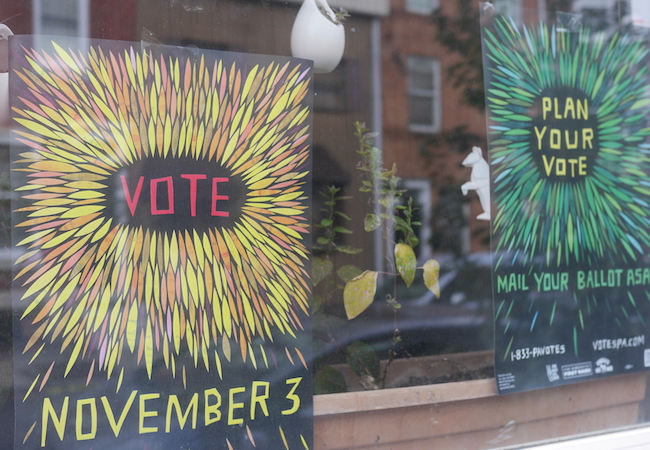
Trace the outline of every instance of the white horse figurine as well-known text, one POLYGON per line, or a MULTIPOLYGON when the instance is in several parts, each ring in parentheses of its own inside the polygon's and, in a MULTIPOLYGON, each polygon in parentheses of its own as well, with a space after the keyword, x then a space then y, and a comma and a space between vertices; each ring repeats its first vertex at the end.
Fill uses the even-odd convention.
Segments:
POLYGON ((462 162, 463 166, 472 167, 470 181, 463 184, 461 188, 463 195, 467 195, 469 190, 476 190, 482 207, 484 212, 476 217, 480 220, 491 220, 491 214, 490 192, 489 171, 489 165, 483 157, 481 148, 477 147, 473 147, 472 151, 462 162))

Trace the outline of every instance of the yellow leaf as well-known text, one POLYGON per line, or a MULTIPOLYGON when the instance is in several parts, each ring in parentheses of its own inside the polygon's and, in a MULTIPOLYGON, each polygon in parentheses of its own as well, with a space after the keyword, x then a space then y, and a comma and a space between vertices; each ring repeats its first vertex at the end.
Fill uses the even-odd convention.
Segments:
POLYGON ((290 95, 290 91, 282 95, 277 101, 268 116, 267 122, 271 122, 282 113, 285 109, 287 105, 290 95))
POLYGON ((79 172, 80 170, 72 164, 54 161, 38 161, 31 165, 30 168, 41 171, 52 172, 62 172, 66 173, 79 172))
POLYGON ((225 336, 223 336, 222 341, 222 351, 227 360, 230 362, 231 358, 231 349, 229 339, 225 336))
POLYGON ((439 272, 440 267, 438 262, 432 259, 427 261, 424 265, 424 275, 423 275, 425 284, 427 288, 433 292, 437 299, 440 297, 439 272))
POLYGON ((415 278, 416 265, 416 257, 412 248, 408 245, 401 243, 397 243, 394 248, 396 267, 402 278, 409 288, 415 278))
POLYGON ((81 73, 77 65, 67 52, 53 41, 52 42, 56 52, 59 56, 64 62, 67 66, 69 68, 73 70, 79 74, 81 73))
POLYGON ((138 314, 138 310, 136 302, 134 301, 130 309, 127 324, 126 333, 127 343, 132 353, 135 351, 135 346, 137 334, 138 314))
POLYGON ((88 298, 88 295, 86 294, 81 301, 76 302, 75 310, 69 320, 64 331, 64 336, 67 336, 76 326, 80 325, 80 320, 82 313, 86 311, 88 298))
POLYGON ((59 264, 48 270, 41 276, 37 278, 34 282, 27 290, 23 296, 22 299, 28 298, 33 295, 37 292, 47 289, 52 282, 58 274, 62 264, 59 264))
POLYGON ((366 310, 373 301, 376 290, 376 285, 378 274, 377 272, 367 270, 357 277, 354 278, 345 285, 344 292, 344 305, 348 319, 353 319, 366 310))
POLYGON ((72 208, 62 214, 60 217, 64 219, 69 218, 76 218, 96 213, 103 210, 106 207, 102 205, 92 205, 88 206, 83 206, 72 208))
POLYGON ((188 264, 186 268, 187 282, 194 304, 198 307, 199 301, 199 294, 198 292, 200 288, 198 282, 194 268, 188 264))
POLYGON ((109 310, 111 297, 111 289, 109 285, 104 291, 101 297, 94 323, 93 331, 96 332, 100 327, 103 323, 109 310))
POLYGON ((42 244, 42 249, 56 248, 57 247, 65 242, 69 239, 75 234, 76 230, 73 230, 62 233, 42 244))
POLYGON ((76 344, 68 360, 68 363, 66 367, 64 377, 66 377, 76 362, 80 352, 85 340, 83 339, 78 339, 76 344))
MULTIPOLYGON (((232 328, 231 313, 228 302, 223 298, 221 308, 221 314, 225 335, 223 336, 224 340, 227 336, 231 336, 232 332, 232 328)), ((229 361, 230 359, 228 356, 227 358, 229 361)))
POLYGON ((148 377, 151 378, 153 361, 153 338, 151 326, 151 322, 147 322, 146 332, 145 339, 145 361, 148 377))
POLYGON ((78 286, 81 275, 79 274, 65 286, 63 290, 61 290, 60 294, 55 303, 50 314, 51 315, 55 312, 66 303, 75 290, 78 286))

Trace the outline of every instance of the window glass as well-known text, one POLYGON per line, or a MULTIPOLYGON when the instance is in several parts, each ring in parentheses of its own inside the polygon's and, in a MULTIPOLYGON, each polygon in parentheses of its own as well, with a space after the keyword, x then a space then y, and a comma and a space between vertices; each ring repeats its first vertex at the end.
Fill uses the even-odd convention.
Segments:
MULTIPOLYGON (((32 71, 8 90, 9 73, 0 73, 0 448, 92 448, 95 431, 109 442, 97 441, 95 448, 113 448, 112 438, 119 433, 128 449, 370 448, 378 443, 387 448, 511 448, 647 424, 650 421, 650 393, 644 371, 580 384, 580 374, 623 367, 616 359, 596 358, 570 368, 554 362, 539 365, 539 376, 551 383, 573 373, 575 384, 497 397, 497 388, 513 381, 505 374, 495 380, 495 331, 527 334, 557 318, 534 315, 537 305, 554 305, 552 314, 576 315, 578 325, 557 335, 570 342, 609 299, 591 298, 582 309, 574 296, 533 289, 534 271, 519 265, 518 252, 499 252, 498 258, 507 258, 520 278, 503 279, 501 288, 521 289, 521 296, 494 306, 492 233, 497 218, 485 213, 469 158, 475 150, 491 165, 490 153, 516 142, 526 145, 520 129, 489 146, 490 135, 525 121, 528 93, 498 73, 489 95, 514 106, 488 127, 480 31, 481 13, 493 9, 533 35, 541 25, 570 33, 588 28, 603 43, 633 40, 649 48, 650 9, 644 0, 495 0, 487 5, 473 0, 0 0, 0 59, 8 47, 4 24, 17 36, 33 35, 34 51, 48 50, 64 59, 13 56, 32 71), (171 179, 187 184, 176 208, 216 210, 231 195, 220 167, 203 195, 196 194, 205 179, 193 172, 213 170, 205 160, 188 162, 202 145, 215 155, 239 155, 234 172, 267 176, 267 162, 281 165, 273 182, 287 189, 276 211, 280 224, 259 243, 253 239, 269 227, 267 217, 259 214, 276 194, 267 180, 255 180, 253 214, 245 226, 228 231, 220 241, 183 229, 182 242, 165 237, 163 224, 141 254, 185 258, 160 277, 153 262, 140 268, 119 259, 107 273, 86 264, 85 249, 100 247, 103 252, 122 246, 125 255, 138 245, 135 235, 120 235, 113 246, 95 242, 95 191, 72 194, 78 183, 93 183, 116 164, 110 157, 92 168, 97 172, 76 175, 82 164, 40 163, 39 155, 74 153, 81 145, 102 156, 107 148, 138 149, 151 141, 172 153, 186 144, 187 152, 158 167, 148 159, 131 179, 126 171, 116 175, 108 200, 120 221, 148 201, 146 218, 138 217, 137 232, 164 222, 175 198, 171 179), (345 44, 340 62, 328 73, 263 66, 266 59, 291 57, 293 26, 304 5, 325 25, 313 36, 312 50, 326 50, 337 40, 322 30, 342 26, 345 44), (128 70, 138 66, 151 69, 153 87, 146 97, 128 91, 123 85, 102 92, 98 86, 115 75, 138 81, 128 70), (133 42, 133 51, 119 51, 104 60, 84 58, 92 40, 106 42, 106 48, 133 42), (303 398, 296 422, 308 423, 315 412, 315 436, 295 436, 289 419, 303 398), (237 437, 207 443, 208 424, 231 425, 237 437), (153 116, 114 126, 106 116, 143 109, 153 116), (246 148, 237 147, 253 134, 285 127, 293 135, 275 141, 266 134, 246 148), (50 222, 70 201, 82 201, 87 213, 50 222), (40 398, 41 415, 27 424, 15 411, 40 398), (225 119, 242 124, 263 109, 270 119, 230 130, 215 125, 225 119), (310 173, 311 180, 296 195, 289 175, 310 173), (309 145, 309 156, 299 162, 277 156, 309 145), (85 137, 79 141, 59 139, 59 128, 71 126, 85 137), (232 374, 246 366, 260 376, 244 385, 232 374), (268 92, 308 80, 301 92, 272 96, 268 92), (273 423, 272 432, 260 431, 256 423, 278 417, 290 426, 283 428, 273 423), (313 377, 313 386, 290 384, 300 369, 313 377), (141 304, 122 308, 149 279, 141 304), (310 307, 300 308, 292 290, 308 292, 310 307), (69 67, 87 64, 102 76, 95 78, 69 67), (53 243, 46 243, 50 225, 65 234, 53 243), (287 105, 307 105, 308 113, 293 111, 281 117, 287 105), (184 55, 187 66, 175 65, 166 51, 184 55), (26 132, 25 122, 47 115, 40 125, 26 132), (381 420, 411 401, 411 411, 381 420), (173 98, 163 92, 172 84, 183 93, 173 98), (251 264, 240 270, 238 256, 247 254, 251 264), (532 323, 511 318, 531 311, 532 323), (205 336, 215 337, 209 346, 198 345, 205 336), (138 51, 155 55, 144 64, 138 51), (50 283, 36 295, 29 287, 50 283), (254 72, 262 75, 247 81, 240 76, 254 72), (49 271, 62 258, 61 273, 49 271), (174 113, 188 115, 176 126, 174 113), (291 368, 279 370, 282 360, 290 361, 291 368), (250 286, 265 285, 258 296, 250 286), (393 429, 415 427, 395 436, 393 429), (209 111, 214 121, 199 121, 209 111), (250 154, 265 148, 265 158, 250 154), (228 261, 215 269, 217 257, 228 261), (175 300, 187 310, 173 310, 175 300)), ((634 145, 649 128, 639 126, 647 98, 629 104, 621 118, 609 117, 609 163, 622 169, 646 168, 649 143, 638 157, 620 156, 620 149, 634 145), (646 130, 628 140, 626 127, 646 130)), ((632 194, 595 199, 604 219, 648 221, 642 217, 650 201, 634 199, 634 218, 619 211, 632 194)), ((645 233, 626 232, 626 251, 638 256, 637 283, 650 286, 650 272, 642 268, 647 257, 636 249, 650 247, 645 233)), ((626 97, 644 71, 617 70, 612 89, 599 98, 626 97)), ((633 319, 635 328, 649 319, 631 312, 641 301, 624 288, 612 295, 628 303, 610 314, 633 319)), ((588 68, 592 90, 608 62, 588 68)), ((629 191, 647 195, 648 182, 642 180, 629 191)), ((576 251, 582 233, 568 238, 566 247, 576 251)), ((536 71, 527 59, 512 64, 524 71, 536 71)), ((524 358, 526 349, 512 347, 509 358, 524 358)), ((565 129, 549 130, 548 139, 563 139, 565 129)), ((590 262, 581 260, 570 268, 591 271, 590 262)), ((593 346, 624 345, 607 339, 594 340, 593 346)), ((502 175, 525 185, 516 169, 502 175)), ((308 64, 317 56, 303 56, 290 64, 308 64)), ((577 103, 565 102, 565 114, 575 113, 577 103)), ((633 342, 648 347, 649 335, 633 342)), ((519 191, 505 187, 501 193, 516 196, 519 191)), ((530 230, 544 215, 530 219, 530 230)), ((563 48, 559 37, 551 52, 563 48)), ((494 50, 508 56, 512 48, 494 50)))
POLYGON ((440 96, 439 87, 440 79, 439 63, 437 59, 418 56, 410 56, 408 60, 409 111, 409 118, 412 129, 434 132, 439 130, 440 123, 439 112, 440 104, 440 96))

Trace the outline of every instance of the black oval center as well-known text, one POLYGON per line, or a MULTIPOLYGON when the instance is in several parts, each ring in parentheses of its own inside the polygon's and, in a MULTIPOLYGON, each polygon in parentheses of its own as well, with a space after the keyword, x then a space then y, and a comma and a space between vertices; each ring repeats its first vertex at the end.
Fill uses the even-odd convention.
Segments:
POLYGON ((549 89, 543 92, 536 100, 528 115, 532 118, 532 131, 530 139, 530 143, 534 158, 541 172, 545 177, 559 181, 573 182, 578 181, 591 174, 599 147, 597 129, 598 123, 595 106, 587 95, 578 89, 565 87, 549 89))
POLYGON ((107 210, 117 222, 135 227, 139 226, 158 231, 196 230, 200 231, 215 227, 230 228, 239 219, 246 195, 246 188, 240 176, 234 175, 227 169, 213 162, 185 157, 166 158, 158 157, 149 157, 122 168, 112 176, 109 184, 110 190, 107 194, 107 210))

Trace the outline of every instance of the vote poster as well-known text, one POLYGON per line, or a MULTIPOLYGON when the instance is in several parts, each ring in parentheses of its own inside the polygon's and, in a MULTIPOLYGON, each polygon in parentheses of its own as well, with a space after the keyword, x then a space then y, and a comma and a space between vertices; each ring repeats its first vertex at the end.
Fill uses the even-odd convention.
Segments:
POLYGON ((12 40, 10 84, 13 120, 12 164, 14 265, 16 448, 115 449, 303 449, 312 447, 312 393, 310 369, 310 238, 309 233, 311 158, 311 63, 295 59, 97 40, 80 40, 74 50, 47 39, 18 36, 12 40))
POLYGON ((642 370, 650 366, 650 343, 646 332, 650 317, 650 222, 648 215, 650 204, 650 98, 648 68, 648 43, 646 35, 633 27, 592 30, 579 15, 565 15, 527 26, 505 16, 484 14, 482 34, 488 122, 492 217, 492 233, 496 379, 500 394, 570 383, 642 370))

